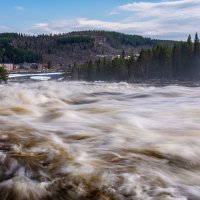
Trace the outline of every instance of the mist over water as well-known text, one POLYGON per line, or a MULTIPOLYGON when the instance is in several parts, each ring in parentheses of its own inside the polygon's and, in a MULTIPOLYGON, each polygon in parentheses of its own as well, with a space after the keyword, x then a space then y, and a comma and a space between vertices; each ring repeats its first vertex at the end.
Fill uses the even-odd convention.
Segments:
POLYGON ((0 194, 0 200, 129 200, 200 200, 200 87, 171 86, 159 87, 121 83, 114 83, 58 82, 50 81, 48 82, 18 83, 10 83, 6 85, 0 85, 0 194))

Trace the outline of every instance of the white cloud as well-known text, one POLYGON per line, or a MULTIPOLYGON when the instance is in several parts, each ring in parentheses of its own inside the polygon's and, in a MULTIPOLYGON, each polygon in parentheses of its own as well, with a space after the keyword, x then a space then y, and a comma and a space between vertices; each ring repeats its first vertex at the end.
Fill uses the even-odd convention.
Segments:
POLYGON ((126 4, 120 6, 114 9, 109 13, 113 19, 117 14, 117 20, 113 21, 106 21, 94 19, 82 18, 73 19, 67 20, 57 20, 41 23, 35 23, 29 30, 30 33, 60 33, 72 31, 77 30, 94 29, 103 30, 101 29, 118 31, 133 34, 138 34, 150 37, 158 38, 173 39, 185 39, 189 33, 194 33, 200 29, 200 0, 167 0, 159 2, 147 2, 143 1, 126 4))
POLYGON ((16 6, 15 9, 19 11, 23 11, 24 9, 24 7, 20 6, 16 6))
POLYGON ((169 1, 155 2, 136 2, 123 5, 115 9, 115 12, 121 13, 121 12, 130 14, 127 18, 123 19, 123 22, 129 23, 129 22, 134 24, 139 22, 140 26, 141 34, 149 36, 171 38, 181 38, 184 34, 184 38, 188 33, 194 33, 200 29, 200 23, 199 25, 200 17, 200 0, 172 0, 174 1, 167 0, 169 1))
POLYGON ((0 25, 0 32, 12 32, 13 30, 9 27, 4 25, 0 25))
POLYGON ((46 22, 42 23, 36 23, 28 30, 30 34, 31 33, 37 33, 35 34, 42 33, 52 33, 54 34, 59 33, 63 33, 76 30, 92 30, 96 29, 101 30, 110 30, 119 31, 123 29, 124 30, 131 28, 132 28, 132 25, 128 23, 112 22, 103 21, 99 20, 84 18, 76 18, 78 19, 68 20, 59 20, 51 21, 47 23, 46 22))
POLYGON ((174 1, 167 0, 169 1, 164 0, 166 1, 156 2, 146 2, 144 1, 129 3, 118 7, 118 10, 135 11, 139 11, 149 9, 165 9, 163 10, 170 9, 181 9, 189 7, 196 5, 198 5, 199 0, 172 0, 174 1))
POLYGON ((33 24, 31 28, 27 30, 29 33, 34 34, 38 34, 43 33, 47 34, 50 33, 55 34, 68 32, 73 30, 77 28, 76 27, 78 28, 78 20, 53 20, 55 21, 43 22, 33 24))

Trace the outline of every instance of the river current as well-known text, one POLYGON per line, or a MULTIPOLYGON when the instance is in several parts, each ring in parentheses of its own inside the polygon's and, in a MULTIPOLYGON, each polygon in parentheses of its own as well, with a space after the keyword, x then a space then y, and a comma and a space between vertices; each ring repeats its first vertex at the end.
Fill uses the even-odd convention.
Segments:
POLYGON ((46 82, 10 83, 6 85, 0 85, 0 200, 7 200, 200 200, 200 87, 188 87, 175 85, 159 87, 121 83, 104 83, 68 82, 44 81, 46 82))

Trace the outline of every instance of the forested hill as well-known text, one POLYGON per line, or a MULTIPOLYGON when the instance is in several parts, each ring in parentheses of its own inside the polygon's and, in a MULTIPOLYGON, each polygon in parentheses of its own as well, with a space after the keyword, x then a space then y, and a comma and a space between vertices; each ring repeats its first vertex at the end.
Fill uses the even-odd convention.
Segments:
POLYGON ((158 45, 152 48, 146 50, 142 49, 139 56, 136 60, 134 55, 127 57, 123 51, 121 56, 115 58, 111 60, 106 59, 98 60, 94 62, 90 60, 82 65, 78 65, 75 63, 72 69, 72 77, 74 80, 99 81, 127 81, 131 82, 149 80, 155 79, 160 80, 170 80, 193 81, 200 81, 200 41, 197 32, 193 42, 190 34, 186 42, 179 42, 170 47, 166 45, 158 45))
POLYGON ((51 35, 43 35, 33 36, 14 33, 0 33, 0 63, 6 63, 10 62, 12 63, 33 62, 48 63, 54 65, 66 66, 75 63, 83 63, 89 60, 96 60, 102 57, 106 57, 111 58, 119 54, 124 50, 128 54, 139 53, 142 48, 150 48, 161 44, 165 44, 171 46, 174 44, 174 41, 157 40, 143 37, 136 35, 128 35, 120 33, 115 32, 101 31, 81 31, 77 32, 73 32, 65 34, 51 35))

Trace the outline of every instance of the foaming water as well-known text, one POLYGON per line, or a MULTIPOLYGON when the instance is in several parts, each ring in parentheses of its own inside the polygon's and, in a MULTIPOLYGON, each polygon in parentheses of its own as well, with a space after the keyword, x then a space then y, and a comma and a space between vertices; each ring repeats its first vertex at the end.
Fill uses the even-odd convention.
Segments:
POLYGON ((48 82, 24 83, 11 83, 7 85, 0 85, 0 190, 0 200, 120 200, 196 200, 200 199, 200 87, 169 86, 161 87, 146 86, 123 83, 114 83, 58 82, 48 82))

